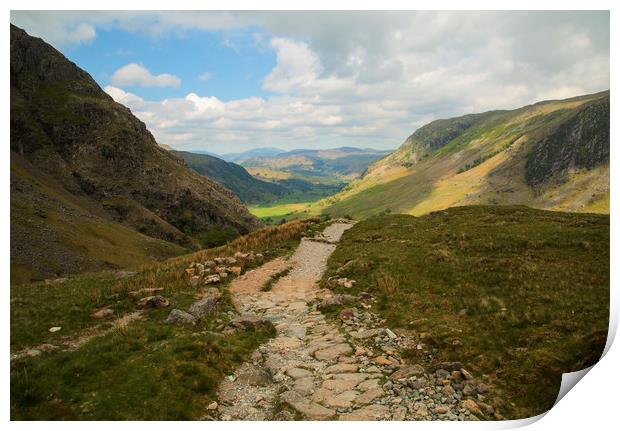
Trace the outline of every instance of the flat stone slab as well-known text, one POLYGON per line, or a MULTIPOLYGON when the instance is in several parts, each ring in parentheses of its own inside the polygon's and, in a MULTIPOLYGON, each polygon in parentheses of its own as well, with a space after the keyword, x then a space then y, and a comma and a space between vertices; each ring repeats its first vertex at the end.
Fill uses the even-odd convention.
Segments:
POLYGON ((390 411, 388 407, 383 405, 377 405, 373 404, 353 411, 352 412, 343 414, 339 416, 339 420, 358 421, 365 421, 380 420, 388 418, 390 414, 390 411))
POLYGON ((354 373, 358 371, 359 367, 357 364, 351 363, 339 363, 334 365, 327 367, 324 372, 326 374, 331 374, 350 373, 354 373))
POLYGON ((299 379, 312 376, 313 374, 312 372, 305 369, 297 368, 291 368, 286 371, 286 374, 290 376, 291 378, 295 379, 299 379))
POLYGON ((352 347, 346 343, 342 343, 325 349, 315 351, 314 354, 315 357, 320 360, 334 360, 343 355, 349 355, 352 351, 352 347))
POLYGON ((288 391, 280 394, 280 400, 285 403, 298 412, 313 420, 327 420, 331 418, 336 414, 335 410, 329 409, 304 397, 294 391, 288 391))

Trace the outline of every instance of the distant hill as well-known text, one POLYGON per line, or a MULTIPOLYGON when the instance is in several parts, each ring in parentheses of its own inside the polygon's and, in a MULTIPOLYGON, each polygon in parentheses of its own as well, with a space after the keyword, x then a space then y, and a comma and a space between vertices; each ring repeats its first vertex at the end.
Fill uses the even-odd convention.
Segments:
MULTIPOLYGON (((272 157, 287 151, 276 148, 268 147, 262 147, 249 150, 244 152, 238 153, 229 153, 220 155, 221 158, 227 161, 234 162, 240 162, 247 159, 255 157, 272 157)), ((197 151, 193 151, 194 153, 199 152, 197 151)))
POLYGON ((387 155, 390 151, 381 151, 370 149, 362 149, 350 147, 343 147, 323 150, 305 149, 299 149, 268 156, 260 156, 248 157, 238 162, 253 174, 267 179, 282 176, 303 179, 320 183, 331 183, 347 182, 362 175, 368 166, 373 162, 387 155))
POLYGON ((192 171, 178 158, 158 145, 144 124, 133 115, 129 109, 116 102, 100 88, 90 76, 41 39, 31 37, 24 31, 11 25, 10 83, 11 87, 11 275, 14 280, 51 277, 67 273, 124 266, 180 253, 184 248, 212 244, 215 237, 230 236, 251 231, 260 225, 232 192, 215 182, 192 171))
POLYGON ((351 183, 339 193, 322 201, 323 211, 332 215, 349 215, 357 217, 365 217, 385 212, 405 213, 418 215, 453 206, 476 204, 522 204, 539 208, 567 211, 609 213, 609 156, 610 152, 609 91, 557 101, 547 101, 509 111, 494 111, 435 121, 417 130, 395 151, 386 157, 372 164, 361 178, 351 183))
POLYGON ((184 160, 190 168, 202 175, 206 176, 228 188, 236 194, 243 203, 256 203, 273 201, 287 194, 287 189, 279 184, 263 181, 256 178, 251 175, 240 165, 206 154, 196 154, 191 152, 181 151, 173 151, 174 154, 184 160))

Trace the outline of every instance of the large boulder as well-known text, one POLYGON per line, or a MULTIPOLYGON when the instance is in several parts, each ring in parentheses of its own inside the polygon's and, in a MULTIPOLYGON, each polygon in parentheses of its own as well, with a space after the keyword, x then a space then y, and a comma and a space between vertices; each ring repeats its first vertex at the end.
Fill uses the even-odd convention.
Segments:
POLYGON ((166 323, 179 325, 183 324, 187 324, 196 325, 196 317, 191 314, 181 310, 177 309, 173 309, 166 320, 166 323))
POLYGON ((188 312, 195 317, 199 319, 210 315, 216 312, 218 308, 221 298, 221 294, 217 291, 211 291, 202 299, 192 304, 189 309, 188 312))

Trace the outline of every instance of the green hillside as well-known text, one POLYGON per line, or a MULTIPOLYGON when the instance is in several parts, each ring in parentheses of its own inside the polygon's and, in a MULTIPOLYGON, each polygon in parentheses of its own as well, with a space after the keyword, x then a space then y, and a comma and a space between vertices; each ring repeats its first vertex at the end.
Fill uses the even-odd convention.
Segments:
POLYGON ((421 217, 406 215, 386 215, 373 217, 358 223, 346 233, 328 263, 328 269, 323 278, 323 286, 348 294, 369 293, 378 299, 372 310, 386 319, 386 325, 399 333, 406 332, 422 346, 408 351, 408 363, 419 363, 430 368, 442 361, 459 361, 466 369, 483 376, 494 386, 488 391, 495 397, 485 401, 498 408, 508 418, 530 417, 546 411, 553 405, 559 390, 562 373, 579 370, 596 363, 606 343, 608 327, 610 272, 610 233, 609 216, 545 211, 519 206, 465 206, 432 213, 421 217), (333 286, 327 279, 334 276, 357 280, 352 288, 333 286))
POLYGON ((182 151, 172 151, 172 153, 184 160, 188 166, 198 173, 218 182, 235 193, 241 201, 248 204, 274 201, 288 193, 287 189, 275 183, 260 180, 252 176, 241 166, 232 162, 228 162, 213 156, 182 151))
POLYGON ((363 177, 351 183, 339 193, 322 201, 318 207, 331 215, 350 215, 356 217, 367 217, 384 212, 405 213, 417 215, 452 206, 474 204, 525 204, 533 207, 569 211, 609 213, 609 91, 558 101, 543 102, 510 111, 494 111, 433 122, 417 130, 395 152, 371 165, 363 177))

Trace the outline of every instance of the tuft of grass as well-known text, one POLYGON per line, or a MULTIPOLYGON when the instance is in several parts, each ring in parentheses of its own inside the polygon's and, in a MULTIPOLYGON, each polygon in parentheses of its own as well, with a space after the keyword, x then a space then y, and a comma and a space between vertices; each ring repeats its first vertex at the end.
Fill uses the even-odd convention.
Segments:
POLYGON ((291 269, 292 268, 287 268, 275 274, 266 282, 264 286, 261 287, 261 291, 265 292, 273 290, 272 289, 274 284, 280 279, 288 275, 291 269))
POLYGON ((603 352, 608 328, 609 294, 609 215, 550 212, 519 206, 471 206, 452 208, 417 218, 406 215, 381 215, 358 223, 346 232, 330 259, 322 283, 328 288, 327 279, 349 260, 356 260, 341 275, 358 281, 352 289, 333 288, 344 293, 369 292, 379 300, 372 309, 386 320, 386 326, 410 330, 426 348, 404 352, 409 361, 429 365, 442 361, 459 361, 492 384, 491 402, 508 418, 529 417, 546 411, 553 405, 558 392, 562 373, 578 370, 595 363, 603 352))

